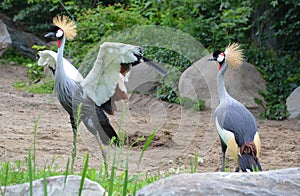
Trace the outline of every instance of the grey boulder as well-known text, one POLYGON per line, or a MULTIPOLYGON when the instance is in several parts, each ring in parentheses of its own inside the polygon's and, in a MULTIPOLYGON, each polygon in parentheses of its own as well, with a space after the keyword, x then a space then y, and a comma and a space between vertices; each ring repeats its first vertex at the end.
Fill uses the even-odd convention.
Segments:
MULTIPOLYGON (((179 83, 179 89, 180 97, 187 97, 195 101, 200 100, 204 100, 207 108, 215 109, 218 103, 217 88, 217 84, 218 64, 213 61, 209 61, 207 60, 213 56, 211 54, 204 57, 197 61, 192 65, 181 75, 179 83)), ((264 99, 258 93, 259 90, 265 90, 265 82, 260 73, 256 70, 255 66, 248 63, 244 62, 238 70, 233 70, 228 68, 225 74, 225 85, 227 90, 230 95, 236 99, 249 108, 256 108, 257 104, 255 103, 254 98, 264 99)))
MULTIPOLYGON (((47 192, 49 196, 55 196, 59 195, 70 196, 78 196, 81 179, 81 176, 75 176, 71 175, 67 177, 66 184, 64 185, 65 176, 60 176, 50 177, 46 179, 47 183, 47 192)), ((1 187, 2 191, 5 191, 5 196, 19 196, 30 195, 29 187, 29 183, 23 183, 25 184, 13 185, 14 186, 1 187)), ((104 195, 105 191, 99 184, 88 179, 85 179, 83 188, 82 195, 89 196, 93 196, 104 195)), ((33 196, 44 196, 44 184, 43 179, 33 181, 33 196)))
POLYGON ((300 191, 300 168, 290 168, 286 169, 269 171, 249 173, 227 173, 223 172, 209 173, 183 174, 162 179, 142 188, 136 194, 142 196, 157 195, 229 195, 276 195, 280 196, 285 195, 299 195, 300 191))
POLYGON ((0 56, 2 56, 10 45, 12 44, 12 41, 7 29, 6 25, 4 24, 2 20, 0 20, 0 56))
POLYGON ((289 118, 300 118, 300 86, 296 88, 289 96, 286 101, 287 109, 290 114, 289 118))

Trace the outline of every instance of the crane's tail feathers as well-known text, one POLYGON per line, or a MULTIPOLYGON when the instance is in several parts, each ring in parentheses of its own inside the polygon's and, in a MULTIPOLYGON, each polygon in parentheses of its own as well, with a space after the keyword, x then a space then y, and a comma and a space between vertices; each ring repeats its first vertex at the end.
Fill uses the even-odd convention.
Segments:
POLYGON ((262 168, 258 160, 257 155, 257 150, 256 146, 254 142, 250 142, 250 143, 245 142, 241 147, 240 150, 239 160, 239 164, 243 172, 254 171, 262 171, 262 168))
POLYGON ((100 137, 103 143, 106 145, 110 144, 112 139, 113 144, 116 144, 114 145, 119 146, 119 139, 118 135, 114 129, 111 125, 108 118, 107 117, 103 111, 102 108, 96 105, 96 110, 97 116, 99 120, 99 122, 101 126, 104 131, 106 136, 105 138, 101 137, 101 133, 100 136, 100 137), (109 140, 107 140, 107 138, 108 136, 109 140))
POLYGON ((160 65, 159 65, 148 59, 144 57, 143 58, 142 60, 148 65, 161 75, 163 76, 163 77, 167 75, 166 69, 165 71, 160 65))
POLYGON ((108 114, 113 115, 114 115, 114 110, 112 106, 112 102, 110 98, 109 100, 101 105, 100 108, 108 114))
POLYGON ((253 154, 242 154, 244 155, 239 155, 239 165, 242 171, 245 172, 251 171, 252 172, 258 171, 262 171, 262 168, 259 162, 257 157, 252 155, 253 154))

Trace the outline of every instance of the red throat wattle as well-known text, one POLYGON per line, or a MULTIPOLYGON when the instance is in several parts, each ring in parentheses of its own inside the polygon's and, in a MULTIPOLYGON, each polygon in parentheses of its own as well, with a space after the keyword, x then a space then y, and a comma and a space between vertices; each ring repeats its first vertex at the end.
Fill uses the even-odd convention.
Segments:
POLYGON ((60 48, 62 41, 63 40, 58 40, 57 43, 58 48, 60 48))
POLYGON ((218 68, 218 71, 220 71, 222 67, 221 63, 218 68))

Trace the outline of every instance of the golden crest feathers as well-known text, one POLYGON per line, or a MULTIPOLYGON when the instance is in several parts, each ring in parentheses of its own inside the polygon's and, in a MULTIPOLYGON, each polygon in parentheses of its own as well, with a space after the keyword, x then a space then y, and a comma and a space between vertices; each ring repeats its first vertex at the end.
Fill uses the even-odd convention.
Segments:
POLYGON ((76 25, 75 22, 68 18, 70 17, 66 16, 62 15, 64 16, 57 16, 53 18, 53 24, 58 27, 64 31, 65 38, 68 40, 72 40, 76 35, 77 33, 76 29, 76 25))
POLYGON ((243 51, 238 43, 231 43, 233 44, 229 44, 227 48, 225 49, 226 61, 229 67, 235 69, 239 68, 241 65, 244 59, 243 55, 243 51))

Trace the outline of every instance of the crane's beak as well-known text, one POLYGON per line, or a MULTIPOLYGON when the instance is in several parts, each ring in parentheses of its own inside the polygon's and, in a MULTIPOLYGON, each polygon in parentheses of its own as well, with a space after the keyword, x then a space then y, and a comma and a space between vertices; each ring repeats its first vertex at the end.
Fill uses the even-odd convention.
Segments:
POLYGON ((212 58, 208 59, 208 61, 216 61, 216 59, 215 58, 212 58))
POLYGON ((49 32, 51 33, 47 33, 44 37, 50 38, 48 37, 53 37, 57 34, 54 32, 49 32))

